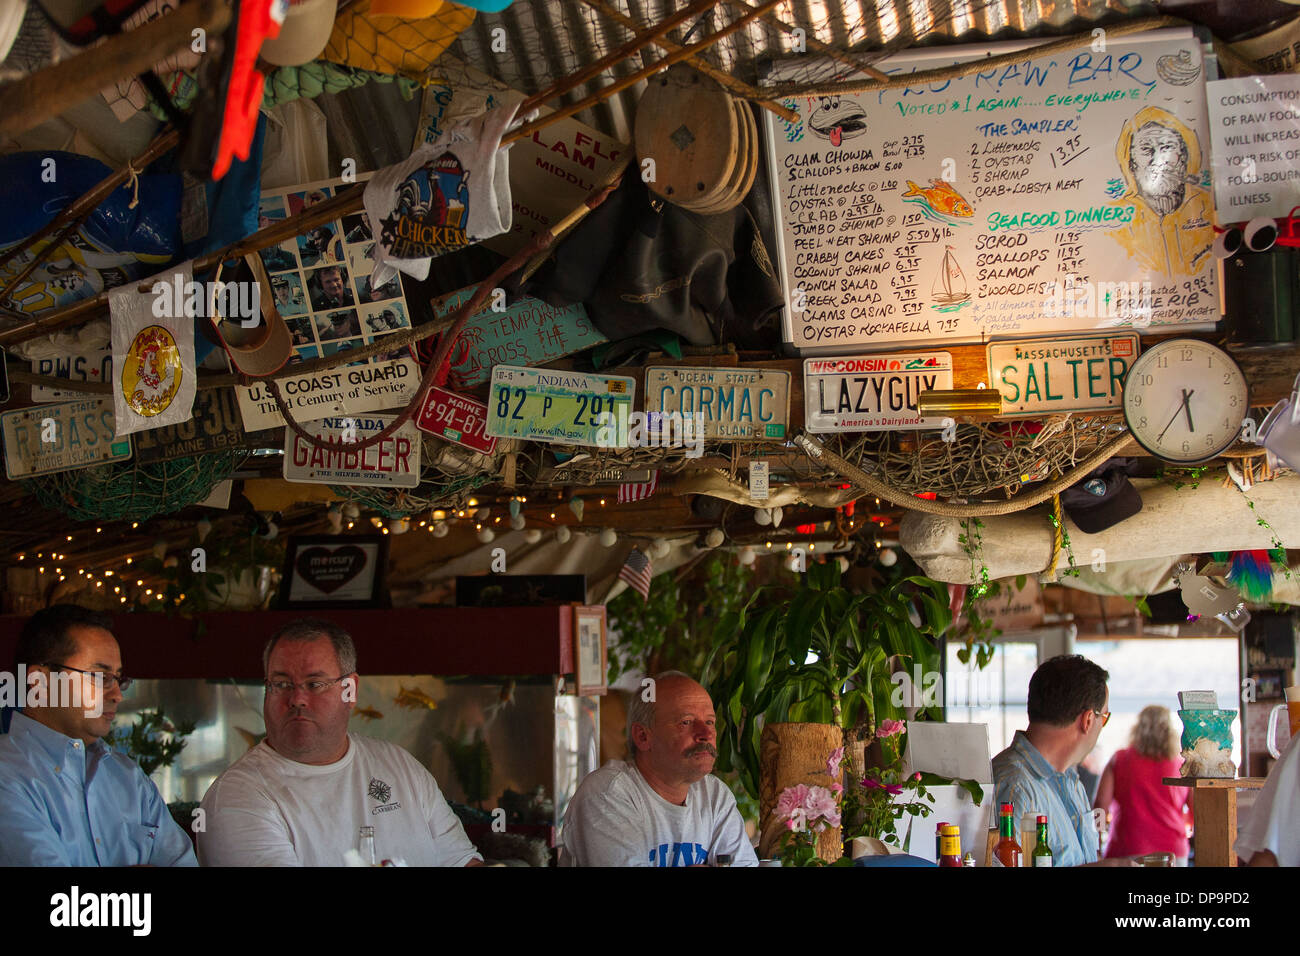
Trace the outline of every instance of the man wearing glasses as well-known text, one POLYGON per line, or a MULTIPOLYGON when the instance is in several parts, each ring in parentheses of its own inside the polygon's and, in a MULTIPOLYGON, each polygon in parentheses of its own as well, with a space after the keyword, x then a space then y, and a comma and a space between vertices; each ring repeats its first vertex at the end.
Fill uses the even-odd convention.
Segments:
POLYGON ((302 619, 284 626, 271 637, 264 652, 266 738, 218 777, 202 800, 207 828, 198 834, 200 858, 204 866, 342 866, 348 850, 357 849, 361 827, 373 827, 375 862, 398 858, 413 866, 463 866, 482 862, 430 773, 404 749, 383 740, 348 733, 348 723, 357 699, 356 651, 351 638, 343 628, 324 620, 302 619))
POLYGON ((8 731, 0 740, 0 866, 195 866, 193 846, 183 829, 174 822, 156 786, 129 757, 110 751, 102 739, 109 731, 130 679, 122 677, 121 655, 107 615, 74 605, 57 605, 32 615, 22 630, 15 655, 16 671, 25 674, 25 708, 13 714, 8 731))
MULTIPOLYGON (((1054 866, 1075 866, 1098 862, 1099 841, 1089 800, 1076 768, 1096 744, 1102 729, 1109 719, 1108 672, 1079 655, 1061 655, 1044 662, 1031 677, 1028 692, 1028 729, 1016 732, 1012 745, 992 759, 995 794, 994 806, 1012 802, 1016 816, 1031 812, 1046 816, 1054 866)), ((1127 859, 1105 862, 1112 865, 1130 865, 1127 859)), ((1025 859, 1029 860, 1032 847, 1024 847, 1025 859)))

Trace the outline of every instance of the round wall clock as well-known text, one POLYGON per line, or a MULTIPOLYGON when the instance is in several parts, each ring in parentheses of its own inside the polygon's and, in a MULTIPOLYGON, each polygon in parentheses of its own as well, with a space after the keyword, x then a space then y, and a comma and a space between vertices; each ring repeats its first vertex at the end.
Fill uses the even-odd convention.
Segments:
POLYGON ((1248 408, 1248 385, 1240 368, 1230 355, 1212 344, 1197 339, 1181 338, 1163 341, 1145 350, 1129 369, 1123 391, 1123 409, 1129 431, 1144 449, 1162 459, 1184 465, 1210 460, 1235 444, 1248 408))

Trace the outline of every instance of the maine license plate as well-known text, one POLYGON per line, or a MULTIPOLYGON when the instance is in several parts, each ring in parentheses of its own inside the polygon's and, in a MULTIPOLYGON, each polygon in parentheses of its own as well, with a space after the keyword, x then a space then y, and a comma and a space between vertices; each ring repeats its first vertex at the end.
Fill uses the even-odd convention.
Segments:
MULTIPOLYGON (((420 482, 422 435, 409 420, 382 441, 359 450, 320 448, 305 441, 291 429, 286 428, 283 476, 286 481, 337 485, 415 488, 420 482)), ((302 425, 304 429, 331 444, 352 443, 378 433, 395 420, 396 416, 369 415, 331 417, 302 425)))
POLYGON ((992 343, 987 346, 988 364, 992 386, 1002 393, 1004 415, 1034 416, 1072 411, 1120 408, 1122 388, 1128 369, 1139 354, 1139 335, 1135 331, 1031 340, 992 343))
POLYGON ((127 460, 133 454, 129 436, 115 439, 115 419, 113 399, 107 398, 38 406, 4 413, 0 418, 3 429, 6 475, 11 480, 81 468, 105 462, 127 460))
POLYGON ((718 367, 648 367, 645 372, 646 389, 645 408, 649 422, 653 422, 655 413, 667 415, 675 413, 703 421, 705 439, 785 440, 788 426, 790 373, 783 371, 718 367))
POLYGON ((423 406, 416 420, 417 427, 424 431, 477 452, 491 455, 495 450, 498 440, 485 433, 488 411, 487 406, 475 399, 466 397, 435 386, 430 388, 423 406))
POLYGON ((498 365, 493 368, 489 401, 487 435, 562 444, 609 448, 627 446, 628 423, 636 382, 628 377, 498 365))
POLYGON ((805 360, 805 428, 816 433, 938 428, 943 427, 941 418, 922 418, 917 410, 920 391, 952 389, 952 360, 949 352, 925 352, 921 353, 900 353, 805 360))

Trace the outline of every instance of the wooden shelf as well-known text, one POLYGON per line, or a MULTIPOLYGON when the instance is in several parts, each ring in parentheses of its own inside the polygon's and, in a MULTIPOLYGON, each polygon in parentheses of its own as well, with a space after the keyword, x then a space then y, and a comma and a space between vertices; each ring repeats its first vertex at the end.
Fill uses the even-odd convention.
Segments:
POLYGON ((1188 787, 1198 789, 1260 789, 1265 785, 1267 777, 1220 778, 1200 777, 1185 778, 1179 777, 1163 778, 1163 783, 1167 785, 1188 787))
POLYGON ((1255 777, 1229 778, 1163 778, 1165 785, 1188 787, 1195 791, 1193 802, 1195 866, 1200 867, 1236 867, 1237 859, 1233 847, 1237 834, 1237 791, 1245 789, 1261 789, 1267 778, 1255 777))

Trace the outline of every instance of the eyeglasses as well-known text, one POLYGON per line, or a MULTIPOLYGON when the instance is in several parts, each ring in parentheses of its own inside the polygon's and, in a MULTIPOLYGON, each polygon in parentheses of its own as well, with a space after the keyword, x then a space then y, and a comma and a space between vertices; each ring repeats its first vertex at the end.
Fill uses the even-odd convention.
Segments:
POLYGON ((111 689, 115 684, 124 694, 132 685, 135 679, 107 672, 83 670, 63 664, 50 663, 45 666, 53 669, 76 672, 100 680, 106 689, 111 689))
POLYGON ((1094 710, 1093 713, 1100 717, 1102 727, 1104 728, 1108 722, 1111 716, 1111 712, 1107 711, 1098 711, 1094 710))
POLYGON ((268 693, 274 695, 289 695, 298 687, 304 688, 308 694, 318 695, 324 692, 327 688, 348 678, 349 675, 344 675, 330 680, 312 680, 301 683, 280 680, 276 681, 264 681, 268 693))

